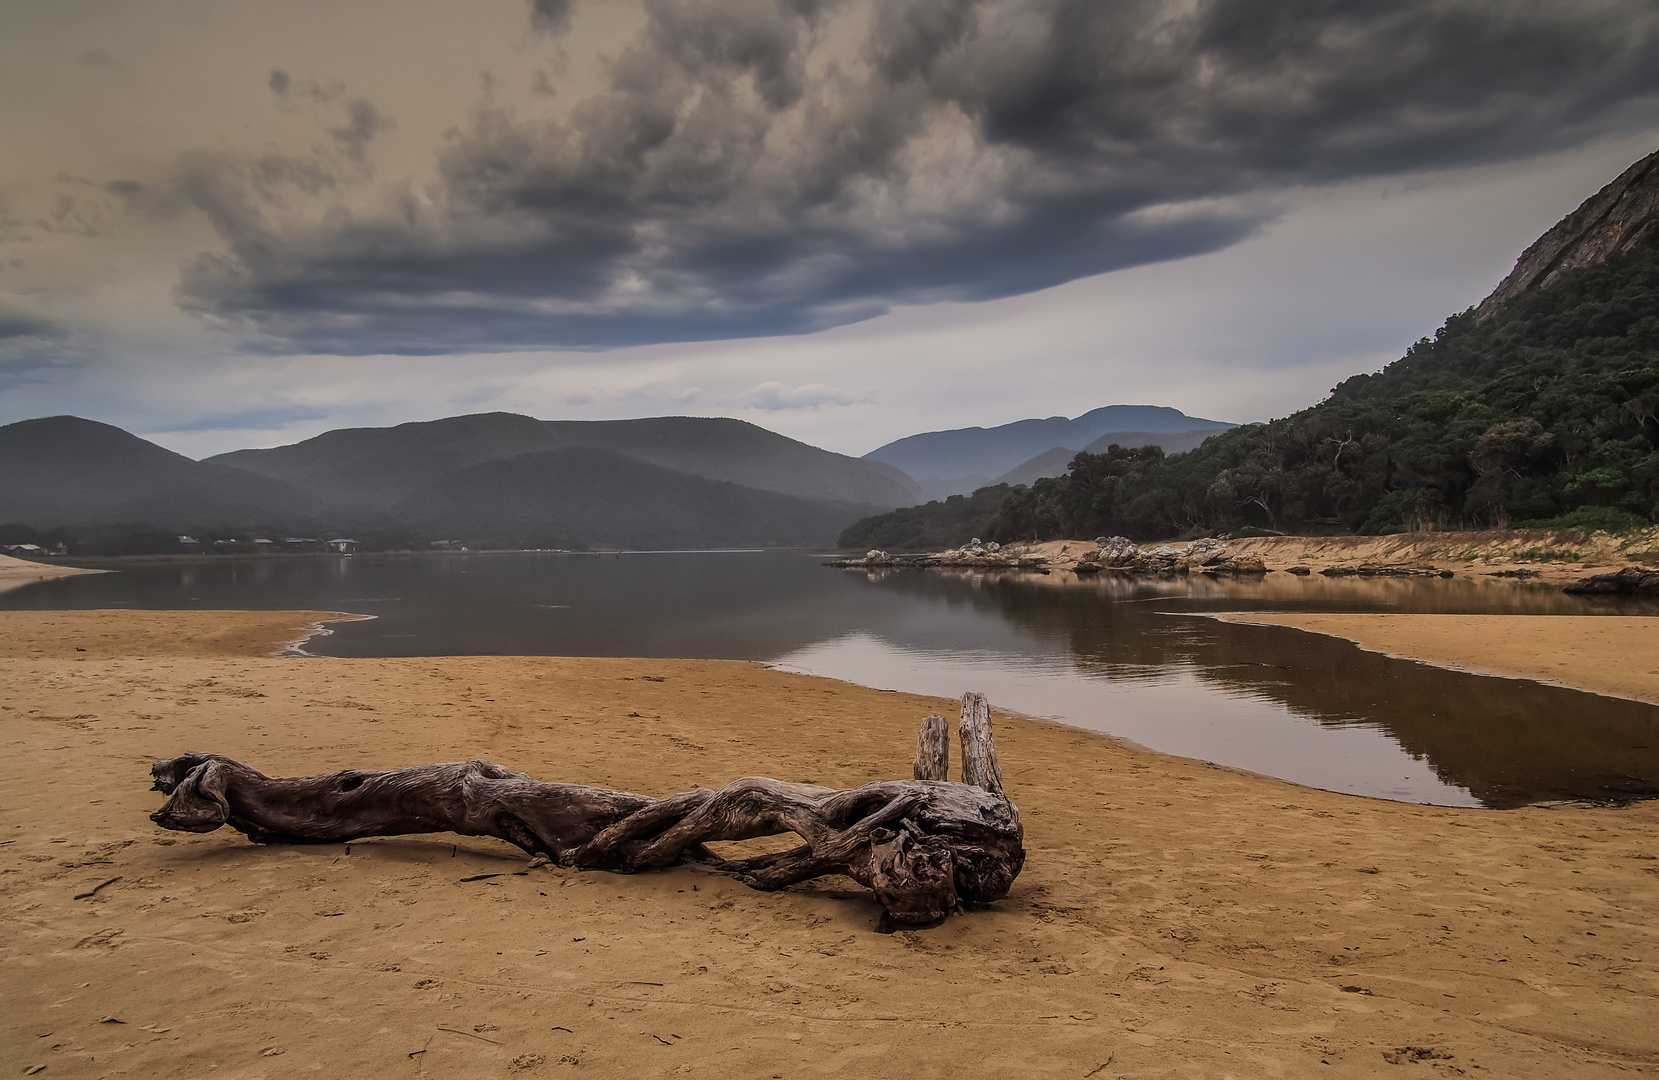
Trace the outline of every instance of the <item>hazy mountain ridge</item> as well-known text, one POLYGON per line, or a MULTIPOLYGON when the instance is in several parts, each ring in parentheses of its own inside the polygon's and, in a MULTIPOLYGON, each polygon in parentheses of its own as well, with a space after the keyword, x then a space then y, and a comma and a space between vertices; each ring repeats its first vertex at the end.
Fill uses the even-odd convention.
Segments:
POLYGON ((483 414, 383 429, 339 429, 288 448, 235 452, 196 462, 107 424, 70 417, 43 418, 0 427, 0 522, 31 543, 53 530, 74 529, 72 548, 103 553, 184 551, 175 534, 202 533, 201 540, 316 534, 365 536, 373 547, 421 546, 434 539, 456 539, 485 546, 630 547, 789 546, 829 543, 848 523, 920 492, 896 469, 824 451, 740 421, 677 417, 608 422, 547 422, 510 414, 483 414), (793 487, 804 495, 761 487, 793 487))
POLYGON ((916 501, 923 494, 910 478, 889 466, 832 453, 739 420, 723 418, 673 417, 607 421, 546 421, 511 413, 486 413, 380 428, 338 429, 289 446, 237 451, 206 459, 292 483, 338 505, 389 508, 410 497, 442 474, 495 460, 585 445, 698 477, 801 498, 883 509, 916 501))
POLYGON ((0 522, 48 525, 84 525, 126 522, 182 527, 206 524, 244 525, 312 521, 324 514, 323 500, 295 486, 216 463, 194 461, 111 425, 71 416, 56 416, 0 425, 0 522))
POLYGON ((546 548, 796 546, 831 543, 841 528, 864 512, 862 507, 797 497, 688 474, 593 446, 573 445, 485 461, 449 472, 390 509, 391 516, 422 533, 446 533, 466 537, 483 546, 546 548))
POLYGON ((1075 418, 1055 417, 1022 420, 990 428, 974 427, 922 433, 895 440, 863 456, 868 460, 884 462, 907 472, 933 498, 965 493, 991 483, 1035 458, 1056 449, 1081 450, 1112 433, 1172 435, 1200 430, 1219 432, 1235 426, 1229 423, 1196 418, 1168 406, 1113 405, 1094 409, 1075 418))

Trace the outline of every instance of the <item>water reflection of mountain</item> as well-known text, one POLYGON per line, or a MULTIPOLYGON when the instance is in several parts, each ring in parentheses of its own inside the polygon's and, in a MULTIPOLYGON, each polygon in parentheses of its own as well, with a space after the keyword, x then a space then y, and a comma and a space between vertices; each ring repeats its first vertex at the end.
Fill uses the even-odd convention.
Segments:
POLYGON ((900 592, 932 594, 978 610, 994 609, 1037 642, 1063 642, 1079 667, 1111 677, 1188 664, 1201 679, 1229 693, 1262 696, 1326 726, 1364 725, 1381 730, 1447 782, 1467 789, 1488 806, 1509 807, 1549 799, 1659 796, 1659 708, 1530 682, 1475 676, 1366 652, 1347 642, 1284 628, 1242 626, 1170 613, 1223 608, 1564 613, 1596 610, 1554 590, 1523 590, 1506 583, 1490 589, 1484 582, 1397 581, 1240 583, 1194 582, 1194 586, 1116 578, 1076 584, 1018 575, 948 575, 907 573, 886 576, 879 584, 900 592))

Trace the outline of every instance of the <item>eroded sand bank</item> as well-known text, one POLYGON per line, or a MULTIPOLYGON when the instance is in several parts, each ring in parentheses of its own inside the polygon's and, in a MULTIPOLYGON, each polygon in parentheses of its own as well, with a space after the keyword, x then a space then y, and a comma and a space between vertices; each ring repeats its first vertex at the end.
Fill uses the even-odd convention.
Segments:
POLYGON ((1659 705, 1659 618, 1638 616, 1577 616, 1345 613, 1282 613, 1250 612, 1216 616, 1227 622, 1282 626, 1343 638, 1374 652, 1482 674, 1525 678, 1659 705))
POLYGON ((108 572, 103 570, 42 563, 0 555, 0 592, 37 581, 66 576, 108 572))
POLYGON ((841 786, 906 774, 917 721, 950 703, 775 672, 744 662, 473 657, 360 661, 268 658, 317 613, 0 612, 0 727, 5 740, 0 897, 8 932, 0 942, 0 1060, 48 1076, 825 1076, 1400 1077, 1415 1069, 1512 1077, 1611 1076, 1659 1067, 1655 1014, 1659 807, 1494 811, 1430 808, 1351 798, 1122 747, 1080 731, 998 716, 1005 779, 1028 827, 1029 864, 1008 899, 924 933, 874 934, 875 905, 839 880, 766 895, 697 868, 633 876, 537 869, 504 843, 440 836, 309 847, 255 847, 228 830, 200 836, 163 833, 145 819, 161 798, 147 789, 149 760, 193 748, 223 751, 276 775, 485 757, 537 775, 663 794, 756 772, 841 786))

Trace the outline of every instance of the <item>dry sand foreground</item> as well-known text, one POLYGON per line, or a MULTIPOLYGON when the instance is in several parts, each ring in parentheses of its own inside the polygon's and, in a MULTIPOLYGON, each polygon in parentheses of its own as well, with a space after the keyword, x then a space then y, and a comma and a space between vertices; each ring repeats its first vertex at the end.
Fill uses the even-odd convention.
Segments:
POLYGON ((663 794, 756 772, 843 786, 906 774, 918 719, 949 704, 726 662, 509 658, 347 661, 263 657, 315 616, 302 613, 0 613, 0 723, 5 749, 1 836, 0 1057, 15 1075, 44 1065, 43 1077, 944 1076, 1160 1077, 1591 1076, 1652 1072, 1659 1064, 1656 992, 1659 806, 1498 812, 1417 807, 1342 796, 1122 747, 1083 732, 999 716, 997 733, 1009 791, 1024 813, 1030 859, 1010 898, 929 931, 875 935, 875 904, 836 881, 765 895, 697 868, 634 876, 536 869, 503 843, 445 836, 310 847, 255 847, 230 830, 199 836, 163 833, 147 822, 149 760, 193 748, 223 751, 276 775, 485 757, 540 776, 663 794))

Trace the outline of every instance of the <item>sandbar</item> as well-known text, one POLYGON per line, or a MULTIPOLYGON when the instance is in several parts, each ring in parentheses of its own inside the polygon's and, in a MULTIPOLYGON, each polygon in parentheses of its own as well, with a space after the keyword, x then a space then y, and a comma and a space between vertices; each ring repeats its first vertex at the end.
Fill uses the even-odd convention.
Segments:
POLYGON ((278 776, 483 757, 539 776, 665 794, 758 773, 843 787, 908 774, 916 724, 953 703, 723 661, 470 657, 351 660, 269 656, 329 612, 0 612, 0 784, 1 1060, 42 1076, 661 1077, 1399 1077, 1411 1072, 1544 1078, 1613 1076, 1659 1068, 1659 932, 1651 916, 1659 888, 1659 803, 1498 811, 1417 806, 1339 795, 1113 743, 1089 733, 997 713, 995 723, 1007 788, 1024 815, 1030 860, 1007 899, 929 930, 878 935, 875 902, 845 879, 763 894, 699 867, 630 876, 538 868, 500 842, 443 835, 317 846, 254 846, 229 829, 195 836, 154 828, 148 762, 189 749, 218 750, 278 776))
POLYGON ((64 565, 40 563, 0 554, 0 592, 41 580, 77 575, 109 572, 105 570, 74 567, 64 565))

